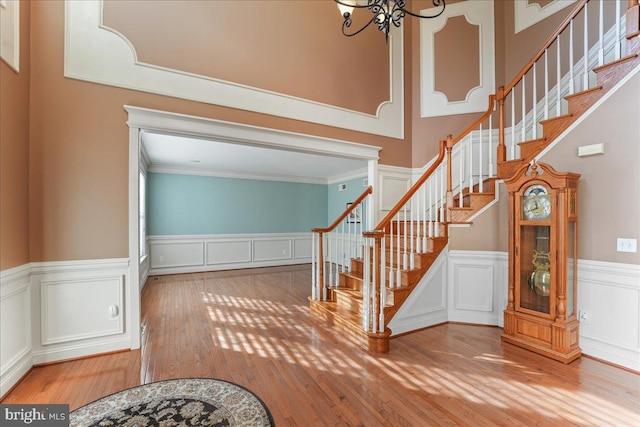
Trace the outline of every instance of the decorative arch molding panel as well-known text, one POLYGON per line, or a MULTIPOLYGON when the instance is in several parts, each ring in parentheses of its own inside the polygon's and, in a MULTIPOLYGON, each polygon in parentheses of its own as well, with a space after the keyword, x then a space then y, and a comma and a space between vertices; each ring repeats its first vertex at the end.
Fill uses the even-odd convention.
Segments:
MULTIPOLYGON (((421 20, 420 25, 420 69, 421 117, 434 117, 486 111, 488 96, 495 92, 495 54, 494 15, 493 0, 486 1, 466 1, 448 5, 443 14, 435 19, 421 20), (436 34, 444 29, 449 24, 449 20, 459 16, 463 17, 468 25, 477 26, 479 33, 479 42, 477 50, 479 65, 476 76, 472 76, 471 81, 475 80, 478 84, 468 90, 463 99, 450 101, 448 95, 436 89, 436 34)), ((464 43, 465 39, 457 38, 454 43, 464 43)), ((459 63, 458 67, 464 67, 466 63, 459 63)), ((423 15, 429 10, 422 10, 423 15)))
POLYGON ((20 30, 20 4, 18 0, 0 0, 0 56, 14 71, 19 72, 20 30))
POLYGON ((577 0, 553 0, 544 5, 532 0, 514 0, 515 33, 518 33, 535 24, 545 19, 566 7, 574 3, 577 0))
POLYGON ((387 100, 380 104, 375 115, 364 113, 209 77, 145 63, 138 61, 134 45, 120 33, 102 25, 102 14, 103 0, 87 0, 81 1, 65 0, 65 77, 201 102, 357 131, 400 139, 404 137, 403 32, 395 28, 389 38, 390 93, 387 100))

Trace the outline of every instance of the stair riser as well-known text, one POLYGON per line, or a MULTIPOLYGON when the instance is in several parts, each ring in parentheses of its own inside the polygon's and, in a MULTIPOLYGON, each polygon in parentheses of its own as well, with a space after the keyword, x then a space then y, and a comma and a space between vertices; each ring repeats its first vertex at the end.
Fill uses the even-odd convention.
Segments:
POLYGON ((335 293, 335 300, 338 305, 344 309, 350 311, 354 313, 362 313, 363 309, 363 304, 361 299, 350 298, 347 294, 335 293))
MULTIPOLYGON (((425 228, 424 222, 413 221, 408 220, 405 225, 405 221, 393 221, 391 225, 391 229, 395 237, 398 233, 398 228, 400 231, 400 235, 403 236, 406 229, 408 234, 411 234, 412 228, 414 236, 419 235, 423 235, 425 228)), ((438 227, 438 231, 440 236, 446 236, 446 224, 440 223, 433 223, 433 234, 436 230, 435 227, 438 227)), ((427 234, 429 229, 429 223, 426 224, 427 230, 427 234)))

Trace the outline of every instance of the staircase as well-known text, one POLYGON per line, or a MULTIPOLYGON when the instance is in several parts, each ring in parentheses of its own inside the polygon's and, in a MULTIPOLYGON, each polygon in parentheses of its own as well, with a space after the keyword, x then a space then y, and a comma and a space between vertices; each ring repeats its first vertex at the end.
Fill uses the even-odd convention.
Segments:
POLYGON ((310 306, 312 311, 338 327, 348 336, 370 351, 388 352, 391 331, 386 326, 422 279, 448 243, 448 225, 459 223, 468 223, 495 199, 496 182, 510 177, 554 142, 627 75, 640 67, 640 22, 638 0, 630 0, 622 21, 626 22, 626 30, 622 30, 621 20, 617 20, 611 30, 605 34, 600 24, 598 40, 590 49, 584 46, 581 58, 569 66, 568 73, 562 73, 562 58, 574 56, 574 47, 570 45, 568 54, 561 52, 559 38, 573 31, 573 22, 584 20, 584 38, 588 40, 587 9, 590 3, 598 3, 601 17, 605 6, 620 8, 620 2, 580 0, 565 20, 511 83, 489 97, 489 106, 485 114, 454 139, 451 135, 440 143, 440 155, 383 220, 374 227, 361 227, 361 232, 352 234, 347 219, 352 211, 365 204, 372 191, 371 187, 328 228, 314 229, 313 282, 310 306), (547 70, 554 67, 549 52, 556 53, 556 76, 550 76, 547 70), (544 69, 544 82, 538 82, 540 69, 544 69), (538 96, 537 85, 544 86, 544 95, 538 96), (606 45, 605 39, 613 40, 606 45))

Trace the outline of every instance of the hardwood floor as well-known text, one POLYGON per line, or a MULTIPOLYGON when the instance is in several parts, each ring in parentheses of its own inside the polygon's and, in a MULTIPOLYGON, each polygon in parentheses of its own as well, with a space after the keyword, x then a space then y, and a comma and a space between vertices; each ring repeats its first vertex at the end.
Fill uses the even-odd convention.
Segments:
POLYGON ((181 377, 211 377, 236 382, 255 392, 269 407, 278 426, 422 426, 433 425, 574 426, 640 426, 640 376, 584 357, 568 366, 500 341, 501 328, 452 324, 438 326, 393 339, 389 354, 369 354, 346 342, 321 320, 311 315, 307 298, 310 293, 310 265, 169 276, 151 278, 143 293, 142 312, 145 330, 142 349, 34 368, 1 403, 69 403, 72 410, 99 397, 142 383, 181 377))

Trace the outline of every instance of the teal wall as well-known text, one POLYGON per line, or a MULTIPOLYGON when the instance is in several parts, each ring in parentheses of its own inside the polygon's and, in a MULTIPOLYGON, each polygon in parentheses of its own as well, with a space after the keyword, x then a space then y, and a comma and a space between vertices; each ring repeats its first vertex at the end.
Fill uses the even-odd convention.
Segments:
POLYGON ((353 202, 363 193, 366 188, 363 185, 364 175, 363 177, 331 184, 328 187, 328 198, 327 221, 328 226, 346 209, 346 203, 353 202), (343 191, 339 191, 339 184, 346 184, 347 188, 343 191))
POLYGON ((202 176, 159 173, 148 173, 148 235, 178 235, 308 232, 315 227, 325 227, 327 223, 328 201, 328 185, 202 176))

